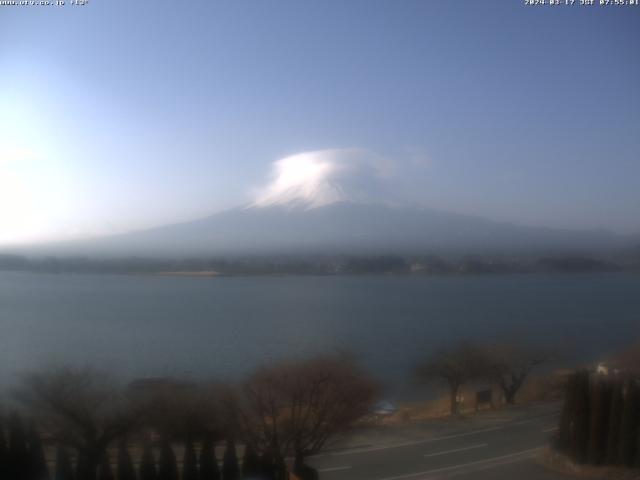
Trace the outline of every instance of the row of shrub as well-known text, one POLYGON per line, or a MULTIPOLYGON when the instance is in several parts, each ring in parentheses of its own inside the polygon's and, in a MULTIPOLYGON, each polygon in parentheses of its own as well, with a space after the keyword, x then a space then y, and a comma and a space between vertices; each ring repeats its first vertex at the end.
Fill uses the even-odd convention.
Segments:
MULTIPOLYGON (((119 443, 116 455, 110 455, 108 451, 97 461, 97 470, 91 467, 92 463, 80 449, 71 455, 68 449, 61 445, 55 446, 55 462, 49 467, 41 437, 33 424, 26 430, 18 413, 13 413, 9 418, 6 431, 0 424, 0 479, 23 480, 259 480, 287 480, 289 476, 285 460, 266 451, 260 455, 251 445, 245 446, 243 456, 239 459, 234 441, 226 441, 221 465, 216 457, 216 445, 211 436, 206 436, 196 449, 194 442, 187 440, 183 446, 184 451, 180 463, 171 442, 162 439, 155 445, 150 441, 143 441, 138 444, 123 441, 119 443), (136 462, 130 452, 132 446, 142 450, 136 462)), ((306 465, 298 464, 295 468, 298 478, 311 480, 317 478, 315 471, 306 465)))
POLYGON ((556 448, 577 464, 604 465, 616 465, 628 467, 640 467, 640 379, 632 376, 603 375, 582 370, 571 375, 568 380, 564 406, 562 410, 556 442, 556 448))

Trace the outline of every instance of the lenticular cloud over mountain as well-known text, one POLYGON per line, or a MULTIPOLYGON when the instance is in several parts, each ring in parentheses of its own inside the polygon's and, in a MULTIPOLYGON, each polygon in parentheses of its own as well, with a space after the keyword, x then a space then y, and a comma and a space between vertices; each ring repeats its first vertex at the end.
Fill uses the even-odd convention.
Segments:
POLYGON ((310 209, 325 206, 339 202, 396 204, 397 200, 386 187, 380 165, 381 158, 365 149, 333 149, 305 152, 283 158, 274 162, 271 182, 259 192, 249 207, 262 207, 278 205, 310 209))

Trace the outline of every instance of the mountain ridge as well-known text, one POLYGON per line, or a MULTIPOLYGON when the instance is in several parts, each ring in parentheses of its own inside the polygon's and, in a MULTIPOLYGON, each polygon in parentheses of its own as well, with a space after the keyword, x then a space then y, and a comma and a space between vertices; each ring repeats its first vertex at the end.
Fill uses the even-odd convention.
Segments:
POLYGON ((577 230, 524 226, 467 215, 442 211, 416 205, 394 205, 386 203, 360 203, 352 201, 338 201, 323 205, 310 207, 308 203, 298 199, 284 204, 260 206, 251 203, 219 212, 197 220, 167 225, 150 229, 91 240, 77 241, 39 247, 40 251, 67 252, 80 255, 104 254, 109 255, 160 255, 165 256, 263 254, 298 254, 459 253, 532 253, 548 251, 602 251, 623 247, 631 243, 633 238, 601 230, 577 230))

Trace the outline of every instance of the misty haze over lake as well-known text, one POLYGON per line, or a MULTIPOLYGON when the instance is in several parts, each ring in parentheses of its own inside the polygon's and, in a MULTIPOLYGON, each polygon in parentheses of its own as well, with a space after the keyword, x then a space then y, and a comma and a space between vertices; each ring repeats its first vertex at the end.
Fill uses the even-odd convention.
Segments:
POLYGON ((188 278, 143 276, 44 274, 1 272, 0 276, 3 334, 0 338, 0 358, 2 381, 13 381, 17 372, 57 362, 106 366, 129 376, 190 374, 196 377, 235 378, 270 359, 336 349, 349 349, 358 354, 364 365, 384 381, 394 394, 406 392, 413 360, 448 341, 465 337, 479 339, 515 334, 548 344, 563 342, 564 347, 575 348, 568 360, 595 360, 638 337, 640 328, 636 312, 640 311, 640 275, 618 273, 570 275, 424 276, 250 277, 188 278))

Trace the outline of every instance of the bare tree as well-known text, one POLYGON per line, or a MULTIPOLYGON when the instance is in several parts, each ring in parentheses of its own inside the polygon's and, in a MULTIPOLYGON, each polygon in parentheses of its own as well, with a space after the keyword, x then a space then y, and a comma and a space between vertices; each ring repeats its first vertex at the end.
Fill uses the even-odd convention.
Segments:
POLYGON ((222 392, 222 386, 215 384, 199 384, 192 382, 173 380, 165 380, 143 390, 132 393, 130 388, 129 396, 135 405, 146 412, 145 419, 145 425, 165 437, 176 440, 192 440, 203 437, 208 434, 215 433, 219 430, 218 423, 222 392))
POLYGON ((242 404, 239 411, 241 421, 252 442, 279 458, 292 454, 296 456, 297 463, 302 463, 305 456, 316 453, 322 449, 330 438, 346 429, 369 412, 377 392, 376 384, 359 369, 353 359, 345 355, 325 355, 299 362, 282 363, 256 371, 245 384, 242 404))
POLYGON ((115 440, 125 435, 136 426, 141 416, 139 412, 132 409, 108 374, 91 368, 80 369, 64 367, 35 373, 25 376, 23 387, 16 392, 16 396, 29 410, 32 415, 51 437, 60 444, 74 448, 81 460, 83 477, 89 480, 95 479, 97 467, 104 456, 107 447, 115 440))
POLYGON ((552 354, 550 350, 526 344, 520 341, 513 341, 506 343, 489 345, 482 347, 483 360, 488 378, 496 383, 503 392, 506 403, 514 405, 517 394, 534 368, 548 360, 552 354))
POLYGON ((455 416, 459 411, 458 395, 461 387, 468 382, 482 375, 486 367, 484 354, 478 346, 469 342, 460 342, 449 347, 438 350, 424 361, 417 366, 416 373, 418 379, 425 382, 440 381, 446 384, 449 390, 450 400, 450 413, 455 416))

